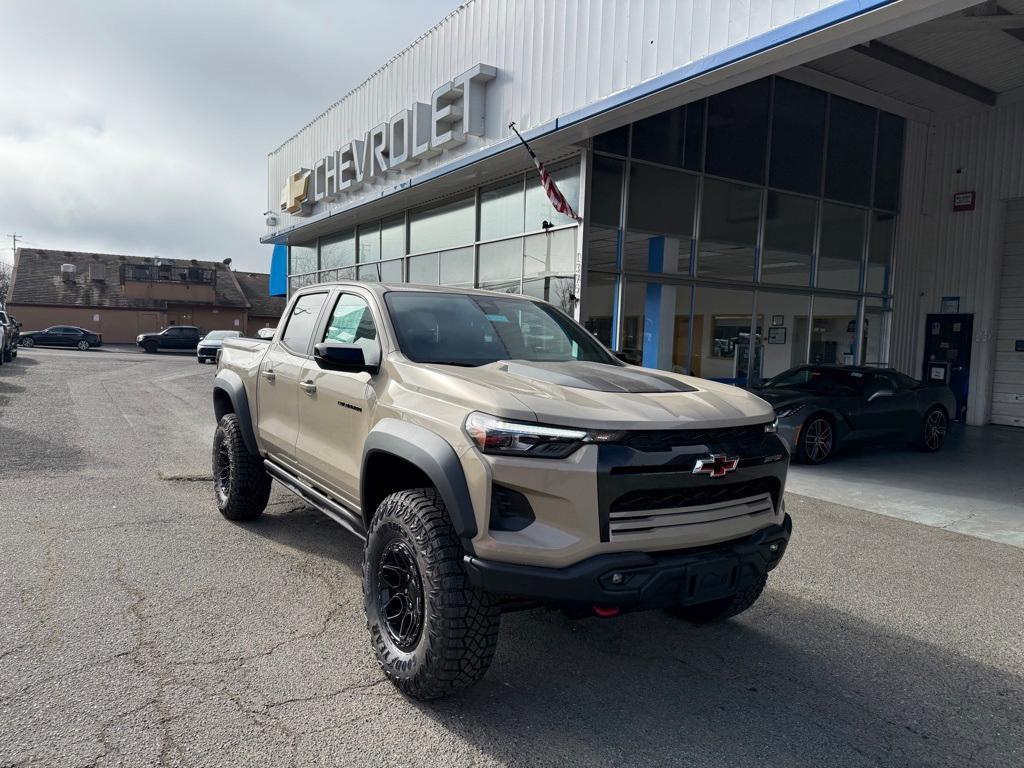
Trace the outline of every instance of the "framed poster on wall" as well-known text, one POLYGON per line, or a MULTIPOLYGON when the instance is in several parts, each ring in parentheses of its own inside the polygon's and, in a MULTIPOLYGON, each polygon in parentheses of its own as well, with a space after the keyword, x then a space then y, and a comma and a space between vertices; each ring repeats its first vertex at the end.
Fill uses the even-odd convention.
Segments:
POLYGON ((768 344, 786 344, 786 327, 770 327, 768 334, 768 344))

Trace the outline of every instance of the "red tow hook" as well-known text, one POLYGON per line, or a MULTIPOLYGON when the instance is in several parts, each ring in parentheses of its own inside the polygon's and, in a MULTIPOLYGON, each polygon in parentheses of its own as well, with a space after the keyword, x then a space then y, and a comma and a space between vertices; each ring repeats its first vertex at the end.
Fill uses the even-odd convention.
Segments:
POLYGON ((593 612, 599 617, 604 618, 610 618, 618 615, 620 611, 620 608, 615 606, 602 606, 594 604, 592 607, 593 612))

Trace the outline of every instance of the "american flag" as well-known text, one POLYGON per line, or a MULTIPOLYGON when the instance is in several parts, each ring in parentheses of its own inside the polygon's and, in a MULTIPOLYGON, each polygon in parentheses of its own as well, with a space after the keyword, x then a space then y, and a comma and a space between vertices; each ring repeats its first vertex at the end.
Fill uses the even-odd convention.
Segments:
POLYGON ((517 130, 514 123, 510 123, 509 127, 513 130, 531 156, 540 176, 542 186, 549 200, 556 211, 578 222, 580 218, 566 198, 561 192, 540 160, 526 141, 517 130))

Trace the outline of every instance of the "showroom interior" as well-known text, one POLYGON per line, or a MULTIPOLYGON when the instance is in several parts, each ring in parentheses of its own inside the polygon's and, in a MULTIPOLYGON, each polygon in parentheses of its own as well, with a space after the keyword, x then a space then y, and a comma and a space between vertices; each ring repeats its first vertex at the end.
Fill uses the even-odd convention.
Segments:
MULTIPOLYGON (((379 72, 271 155, 267 243, 287 248, 287 290, 322 280, 350 278, 476 287, 530 295, 555 303, 630 362, 752 387, 794 365, 806 362, 892 366, 916 377, 948 382, 958 397, 958 420, 1024 426, 1024 68, 1024 2, 913 2, 839 3, 748 39, 725 40, 720 53, 671 69, 607 96, 561 92, 562 102, 583 106, 560 116, 554 95, 542 105, 557 117, 523 129, 564 194, 582 216, 579 223, 552 210, 526 152, 501 124, 536 97, 522 91, 509 98, 525 53, 507 51, 462 16, 487 13, 491 2, 468 2, 386 65, 407 92, 392 101, 405 105, 427 79, 400 75, 444 35, 469 35, 466 46, 491 54, 498 76, 487 89, 486 128, 452 151, 341 200, 326 200, 295 216, 276 210, 282 172, 316 165, 308 145, 326 146, 317 125, 387 117, 362 90, 387 90, 379 72)), ((544 84, 534 65, 520 89, 544 84)), ((644 34, 656 35, 663 19, 645 20, 644 34)), ((532 23, 550 25, 574 21, 546 18, 532 23)))

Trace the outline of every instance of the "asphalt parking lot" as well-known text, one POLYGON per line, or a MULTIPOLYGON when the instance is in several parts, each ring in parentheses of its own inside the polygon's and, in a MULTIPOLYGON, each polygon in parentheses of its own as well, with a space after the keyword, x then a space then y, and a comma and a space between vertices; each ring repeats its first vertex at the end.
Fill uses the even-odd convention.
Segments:
POLYGON ((276 489, 267 515, 256 524, 234 525, 217 514, 208 477, 213 366, 197 366, 193 357, 33 349, 0 370, 0 744, 0 766, 283 765, 394 766, 657 766, 1018 766, 1024 763, 1024 550, 809 498, 788 496, 796 530, 789 552, 757 606, 736 620, 710 627, 694 627, 657 612, 575 623, 548 611, 505 615, 496 662, 480 685, 454 699, 427 705, 406 700, 381 678, 369 649, 361 605, 359 544, 334 523, 276 489))

